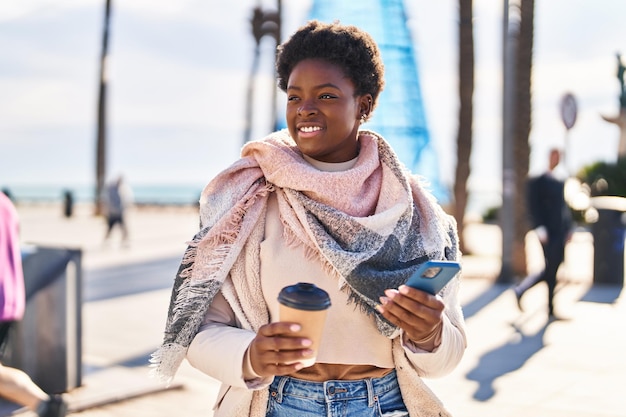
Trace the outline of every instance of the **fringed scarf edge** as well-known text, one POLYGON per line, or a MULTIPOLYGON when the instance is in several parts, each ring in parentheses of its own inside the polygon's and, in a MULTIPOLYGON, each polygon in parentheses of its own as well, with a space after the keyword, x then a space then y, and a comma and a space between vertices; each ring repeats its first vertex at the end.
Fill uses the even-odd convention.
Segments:
POLYGON ((194 236, 184 253, 174 282, 163 343, 150 357, 151 375, 169 385, 186 355, 187 350, 202 322, 205 313, 215 295, 219 290, 232 264, 225 264, 229 258, 236 258, 240 253, 233 254, 233 250, 241 251, 243 244, 237 244, 246 239, 241 232, 247 214, 259 200, 273 190, 273 186, 266 182, 256 181, 246 194, 229 212, 222 225, 216 223, 211 227, 206 227, 194 236), (201 258, 208 261, 197 264, 199 250, 205 252, 201 258))

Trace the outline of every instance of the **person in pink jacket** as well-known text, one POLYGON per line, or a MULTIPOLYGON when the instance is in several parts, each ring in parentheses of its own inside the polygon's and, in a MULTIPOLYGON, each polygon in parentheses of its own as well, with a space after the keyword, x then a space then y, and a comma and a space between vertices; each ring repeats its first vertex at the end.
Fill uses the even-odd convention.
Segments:
POLYGON ((57 395, 51 396, 45 393, 40 387, 35 384, 27 374, 18 369, 2 365, 2 354, 6 345, 11 325, 23 318, 25 307, 25 295, 24 280, 19 242, 19 222, 17 212, 11 201, 4 193, 0 193, 0 396, 18 404, 24 406, 37 413, 41 417, 62 417, 66 415, 67 406, 62 397, 57 395))

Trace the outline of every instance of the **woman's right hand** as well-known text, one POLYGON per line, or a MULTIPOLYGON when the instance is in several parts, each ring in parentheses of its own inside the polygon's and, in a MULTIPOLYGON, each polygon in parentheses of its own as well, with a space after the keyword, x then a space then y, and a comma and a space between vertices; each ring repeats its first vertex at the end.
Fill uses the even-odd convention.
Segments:
POLYGON ((296 323, 284 322, 276 322, 262 326, 249 346, 250 362, 255 373, 262 377, 266 377, 278 375, 287 375, 302 369, 302 365, 301 360, 311 357, 314 353, 310 347, 313 343, 310 339, 299 337, 293 335, 300 330, 300 325, 296 323))

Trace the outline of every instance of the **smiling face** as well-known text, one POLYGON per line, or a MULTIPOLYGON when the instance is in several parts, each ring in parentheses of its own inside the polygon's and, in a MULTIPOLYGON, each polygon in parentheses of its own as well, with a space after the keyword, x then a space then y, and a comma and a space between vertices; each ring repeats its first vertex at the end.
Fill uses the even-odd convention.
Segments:
POLYGON ((369 113, 372 100, 370 94, 356 96, 353 81, 346 77, 341 67, 320 59, 306 59, 299 62, 290 73, 287 85, 287 97, 286 118, 289 132, 302 153, 316 160, 333 163, 349 161, 358 155, 358 144, 357 135, 362 115, 369 113))

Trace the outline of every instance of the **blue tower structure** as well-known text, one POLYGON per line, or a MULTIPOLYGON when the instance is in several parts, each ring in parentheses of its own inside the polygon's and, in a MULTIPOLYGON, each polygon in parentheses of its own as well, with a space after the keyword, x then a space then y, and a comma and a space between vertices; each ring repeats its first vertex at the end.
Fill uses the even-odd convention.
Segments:
POLYGON ((417 174, 424 176, 430 183, 430 189, 438 200, 443 204, 448 203, 450 199, 448 190, 441 184, 437 154, 431 143, 423 103, 413 42, 408 28, 404 4, 403 0, 360 0, 356 1, 314 0, 308 18, 328 22, 338 20, 343 24, 355 25, 367 31, 378 44, 385 67, 385 86, 372 117, 363 127, 383 135, 393 148, 407 168, 417 174))

